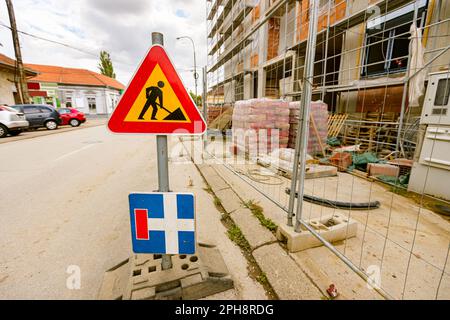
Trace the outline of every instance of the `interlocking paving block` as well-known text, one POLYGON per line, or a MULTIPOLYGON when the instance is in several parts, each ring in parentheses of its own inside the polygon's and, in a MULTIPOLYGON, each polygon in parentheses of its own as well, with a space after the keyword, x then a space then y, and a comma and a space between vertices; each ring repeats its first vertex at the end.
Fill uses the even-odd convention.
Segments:
MULTIPOLYGON (((339 241, 356 236, 358 225, 356 221, 338 213, 332 215, 326 216, 319 219, 312 219, 306 222, 319 233, 323 238, 329 242, 334 242, 339 241)), ((299 232, 295 232, 293 227, 282 225, 277 228, 277 238, 279 241, 283 241, 287 240, 287 247, 290 252, 296 252, 323 245, 321 241, 317 239, 314 235, 304 228, 299 232)))
POLYGON ((130 300, 167 299, 181 299, 185 300, 198 299, 227 290, 232 289, 234 285, 224 261, 218 249, 213 246, 202 244, 198 244, 197 249, 197 254, 189 255, 172 255, 172 268, 167 270, 162 270, 161 265, 161 255, 154 254, 141 254, 130 257, 129 261, 121 266, 120 271, 121 275, 114 274, 115 278, 123 278, 126 271, 128 280, 126 286, 119 287, 123 290, 120 295, 118 286, 112 293, 107 290, 114 287, 111 283, 111 275, 106 279, 109 283, 103 284, 100 299, 123 299, 130 300))
POLYGON ((252 248, 258 247, 264 244, 276 241, 276 239, 272 233, 267 229, 261 225, 259 221, 252 213, 248 208, 242 208, 235 211, 230 215, 233 220, 239 227, 252 248))

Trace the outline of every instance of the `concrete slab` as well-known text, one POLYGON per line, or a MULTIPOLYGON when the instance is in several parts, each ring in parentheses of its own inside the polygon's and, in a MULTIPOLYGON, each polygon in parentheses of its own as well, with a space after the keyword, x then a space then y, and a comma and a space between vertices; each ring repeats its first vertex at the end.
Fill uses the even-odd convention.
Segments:
POLYGON ((245 208, 240 208, 232 213, 231 217, 233 220, 239 227, 252 248, 253 249, 265 244, 274 242, 276 239, 274 235, 267 229, 262 226, 258 220, 252 213, 249 209, 245 208))
POLYGON ((366 283, 363 279, 356 277, 352 271, 337 257, 325 247, 317 247, 319 248, 308 249, 300 252, 289 254, 295 260, 298 265, 319 288, 324 292, 332 284, 336 285, 339 295, 336 300, 381 300, 385 299, 366 283))
POLYGON ((221 203, 223 207, 227 213, 231 213, 239 209, 244 208, 242 201, 237 195, 231 188, 226 188, 228 189, 223 189, 216 192, 215 191, 215 195, 221 200, 221 203))
POLYGON ((203 175, 209 175, 207 176, 216 175, 217 173, 214 169, 214 168, 207 164, 198 164, 197 167, 203 175))
MULTIPOLYGON (((312 219, 306 222, 319 233, 326 240, 331 243, 351 238, 356 236, 358 227, 358 223, 355 221, 340 214, 336 213, 333 215, 325 216, 320 219, 312 219)), ((305 228, 300 232, 295 232, 294 227, 282 225, 277 230, 277 239, 281 241, 287 240, 287 247, 290 252, 296 252, 315 247, 321 246, 324 244, 305 228)))
MULTIPOLYGON (((221 177, 214 171, 215 174, 208 173, 207 171, 202 171, 201 169, 201 173, 203 174, 209 185, 213 191, 215 193, 219 191, 230 187, 225 181, 222 177, 221 177)), ((212 167, 208 167, 213 170, 212 167)), ((209 168, 208 171, 210 171, 209 168)))
POLYGON ((305 174, 305 178, 308 179, 322 178, 326 177, 337 176, 337 168, 333 166, 321 165, 311 165, 307 166, 307 171, 305 174))
POLYGON ((281 300, 307 300, 320 299, 324 296, 322 293, 300 269, 293 259, 276 243, 269 245, 263 246, 253 251, 253 255, 258 264, 267 277, 269 282, 276 292, 281 300))

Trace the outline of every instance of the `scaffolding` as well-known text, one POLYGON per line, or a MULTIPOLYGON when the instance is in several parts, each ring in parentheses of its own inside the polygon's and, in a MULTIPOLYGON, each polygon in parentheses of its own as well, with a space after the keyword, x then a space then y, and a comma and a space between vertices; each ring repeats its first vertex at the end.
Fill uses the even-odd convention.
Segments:
MULTIPOLYGON (((219 116, 222 108, 232 108, 237 101, 258 98, 281 99, 285 101, 299 101, 310 92, 312 101, 322 101, 327 104, 329 116, 328 125, 333 127, 333 138, 337 138, 343 147, 356 145, 359 153, 370 152, 382 159, 396 164, 402 174, 411 170, 402 160, 417 160, 425 130, 420 123, 423 101, 411 105, 408 90, 417 75, 424 75, 424 88, 431 73, 448 71, 450 67, 450 5, 447 1, 431 0, 377 0, 354 1, 332 0, 328 1, 260 0, 207 0, 207 36, 208 40, 207 93, 208 108, 219 116), (411 66, 414 40, 415 45, 423 48, 423 64, 411 66), (314 39, 314 57, 309 57, 308 44, 314 39), (311 77, 305 76, 305 69, 312 60, 311 77), (414 25, 418 36, 412 38, 411 31, 414 25), (312 29, 311 21, 317 21, 312 29)), ((383 283, 378 289, 384 298, 405 299, 423 297, 414 290, 413 282, 428 287, 426 298, 450 298, 449 252, 450 246, 450 224, 434 216, 433 201, 448 206, 449 200, 437 199, 423 191, 414 194, 415 203, 404 214, 397 204, 405 201, 403 195, 408 193, 406 187, 397 183, 381 186, 377 177, 369 177, 357 168, 352 171, 340 172, 335 177, 320 179, 306 179, 302 167, 293 165, 291 175, 279 176, 279 171, 271 178, 278 183, 264 183, 249 173, 261 168, 257 158, 254 162, 240 162, 218 159, 220 164, 286 212, 291 219, 295 207, 300 208, 297 214, 301 227, 319 238, 323 244, 366 281, 370 281, 369 268, 375 265, 379 269, 383 283), (320 218, 338 212, 358 221, 360 228, 357 236, 338 245, 330 244, 307 222, 313 218, 320 218), (382 209, 375 218, 368 211, 340 210, 299 202, 292 191, 290 196, 283 191, 287 188, 296 189, 305 187, 305 192, 315 196, 348 201, 371 201, 375 197, 382 197, 382 209), (431 232, 428 223, 442 223, 441 231, 431 232), (426 251, 434 245, 433 253, 426 251), (429 242, 423 239, 428 232, 429 242), (295 173, 299 168, 301 178, 295 173)), ((294 145, 297 153, 300 148, 298 139, 294 145)))

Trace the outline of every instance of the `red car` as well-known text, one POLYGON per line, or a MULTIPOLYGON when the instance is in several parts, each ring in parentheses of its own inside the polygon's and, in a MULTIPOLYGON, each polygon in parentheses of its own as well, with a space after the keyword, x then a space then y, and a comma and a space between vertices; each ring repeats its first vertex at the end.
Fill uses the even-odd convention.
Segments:
POLYGON ((85 122, 86 120, 85 114, 73 108, 61 108, 57 109, 61 117, 61 125, 66 125, 70 124, 72 127, 76 127, 85 122))

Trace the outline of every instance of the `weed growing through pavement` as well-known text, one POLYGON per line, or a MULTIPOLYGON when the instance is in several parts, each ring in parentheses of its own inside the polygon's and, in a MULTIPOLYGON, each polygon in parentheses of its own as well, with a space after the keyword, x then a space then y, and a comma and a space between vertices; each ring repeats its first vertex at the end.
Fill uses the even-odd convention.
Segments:
POLYGON ((263 208, 252 200, 248 200, 250 201, 243 202, 243 204, 246 208, 250 209, 253 215, 259 220, 260 224, 272 232, 273 232, 277 229, 277 225, 270 219, 265 217, 263 212, 263 208))
POLYGON ((245 238, 242 232, 238 226, 234 224, 227 230, 228 237, 240 247, 244 250, 250 250, 250 246, 248 242, 245 238))

